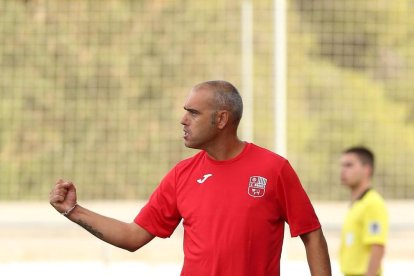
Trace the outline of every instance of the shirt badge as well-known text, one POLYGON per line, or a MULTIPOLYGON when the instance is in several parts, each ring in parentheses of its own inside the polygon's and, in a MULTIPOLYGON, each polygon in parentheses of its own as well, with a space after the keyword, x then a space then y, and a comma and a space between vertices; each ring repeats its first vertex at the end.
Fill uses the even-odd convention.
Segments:
POLYGON ((380 224, 377 222, 375 221, 370 223, 369 228, 370 234, 374 234, 372 235, 379 234, 381 231, 380 224))
POLYGON ((253 197, 263 197, 265 193, 265 191, 267 180, 266 178, 259 176, 251 176, 249 181, 248 190, 248 194, 253 197))

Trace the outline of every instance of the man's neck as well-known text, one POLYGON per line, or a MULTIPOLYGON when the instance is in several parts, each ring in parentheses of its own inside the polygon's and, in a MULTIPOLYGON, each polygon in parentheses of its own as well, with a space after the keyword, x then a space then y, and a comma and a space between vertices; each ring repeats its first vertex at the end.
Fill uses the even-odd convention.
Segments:
POLYGON ((226 141, 222 143, 216 143, 216 146, 206 149, 206 151, 211 158, 220 161, 228 160, 233 158, 240 154, 243 150, 245 146, 245 142, 244 142, 240 140, 236 137, 236 139, 230 141, 226 141))
POLYGON ((367 181, 362 183, 353 189, 352 188, 351 194, 351 198, 352 202, 354 202, 358 200, 371 186, 371 182, 369 181, 367 181))

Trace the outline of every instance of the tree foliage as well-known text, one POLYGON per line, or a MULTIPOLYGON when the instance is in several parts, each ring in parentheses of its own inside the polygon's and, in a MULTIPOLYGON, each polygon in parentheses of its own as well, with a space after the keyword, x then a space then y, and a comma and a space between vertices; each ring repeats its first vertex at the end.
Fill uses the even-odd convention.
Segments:
MULTIPOLYGON (((0 9, 0 177, 0 199, 37 199, 45 197, 56 178, 62 177, 75 181, 84 198, 135 198, 148 196, 165 173, 179 160, 193 153, 182 146, 179 121, 187 92, 194 84, 209 79, 226 79, 241 88, 241 1, 49 1, 3 1, 0 9)), ((414 146, 413 131, 414 112, 413 83, 410 78, 414 69, 412 8, 409 0, 384 1, 328 0, 293 0, 289 3, 288 20, 288 153, 306 188, 315 199, 338 199, 346 196, 339 185, 337 160, 343 148, 356 144, 364 144, 373 148, 378 156, 377 184, 389 197, 405 198, 414 196, 412 187, 414 146)), ((272 110, 273 0, 254 1, 254 43, 255 143, 272 148, 272 110)))

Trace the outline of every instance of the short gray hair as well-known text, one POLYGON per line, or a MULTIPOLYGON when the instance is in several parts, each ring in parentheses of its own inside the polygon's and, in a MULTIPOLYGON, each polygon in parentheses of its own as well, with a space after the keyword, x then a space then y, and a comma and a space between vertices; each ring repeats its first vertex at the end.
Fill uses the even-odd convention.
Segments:
POLYGON ((243 109, 243 104, 242 99, 236 87, 230 83, 226 81, 220 80, 214 80, 210 81, 206 81, 196 85, 193 89, 196 90, 207 89, 215 93, 215 102, 217 110, 222 109, 230 111, 232 117, 232 121, 235 126, 239 126, 238 125, 242 117, 243 109))

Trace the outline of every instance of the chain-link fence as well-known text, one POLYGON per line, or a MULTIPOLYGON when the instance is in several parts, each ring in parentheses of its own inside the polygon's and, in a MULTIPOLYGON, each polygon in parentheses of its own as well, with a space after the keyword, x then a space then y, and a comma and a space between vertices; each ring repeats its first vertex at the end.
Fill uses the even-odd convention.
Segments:
MULTIPOLYGON (((243 1, 104 1, 0 0, 0 199, 41 199, 46 197, 55 180, 61 177, 75 181, 82 198, 105 199, 146 198, 165 173, 179 160, 194 153, 184 147, 181 140, 182 130, 179 122, 185 97, 192 85, 208 79, 227 79, 241 89, 243 1)), ((287 94, 288 156, 312 199, 336 200, 346 198, 347 192, 339 183, 338 159, 342 150, 350 145, 363 144, 375 150, 378 161, 375 184, 387 198, 410 198, 414 197, 414 102, 414 85, 410 78, 414 70, 413 2, 408 0, 385 1, 381 0, 360 1, 352 0, 287 0, 287 43, 288 55, 287 94)), ((274 41, 273 31, 274 1, 252 1, 253 27, 253 142, 273 149, 273 57, 274 41)))

